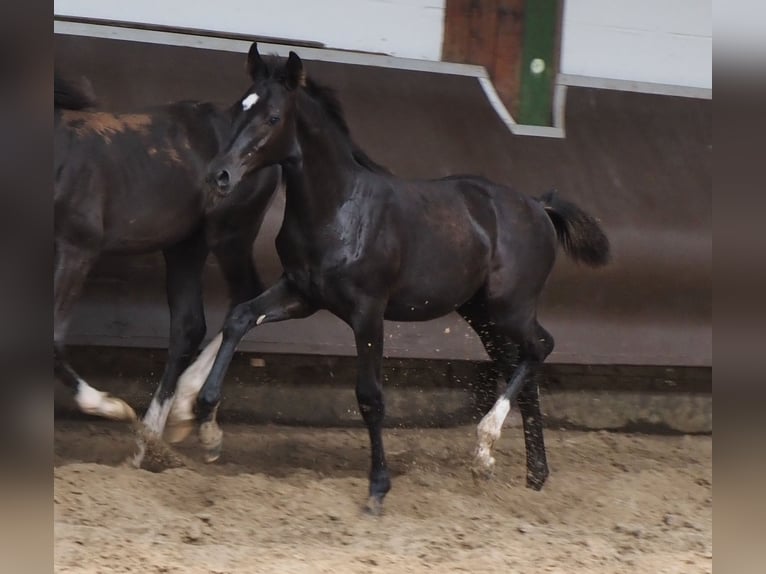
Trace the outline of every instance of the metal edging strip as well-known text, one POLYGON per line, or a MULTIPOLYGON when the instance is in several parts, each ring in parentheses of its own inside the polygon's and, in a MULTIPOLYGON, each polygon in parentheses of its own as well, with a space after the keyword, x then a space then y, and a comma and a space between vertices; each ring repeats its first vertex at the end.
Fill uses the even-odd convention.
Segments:
MULTIPOLYGON (((538 137, 565 138, 565 110, 567 86, 628 91, 671 96, 712 99, 712 89, 565 74, 558 74, 555 81, 553 105, 553 126, 526 125, 517 123, 501 100, 487 71, 483 66, 395 57, 379 54, 300 46, 301 55, 307 59, 326 62, 473 77, 477 79, 488 101, 499 118, 514 135, 538 137)), ((59 34, 92 37, 242 53, 248 52, 252 39, 219 37, 212 32, 202 35, 181 31, 171 31, 166 27, 156 30, 142 24, 140 28, 131 28, 127 22, 115 25, 58 19, 54 18, 54 33, 59 34)), ((287 56, 292 46, 280 43, 262 42, 263 50, 282 56, 287 56)))
MULTIPOLYGON (((477 79, 491 106, 503 122, 514 135, 553 137, 564 137, 563 127, 557 125, 552 127, 517 124, 499 97, 486 70, 483 66, 395 57, 377 54, 321 48, 300 47, 301 56, 308 60, 396 69, 473 77, 477 79)), ((54 33, 59 34, 91 37, 177 46, 242 53, 248 53, 252 40, 221 37, 207 34, 198 35, 177 31, 153 30, 146 27, 132 28, 123 23, 118 26, 54 19, 54 33)), ((264 42, 259 44, 265 52, 275 53, 280 56, 288 56, 290 45, 264 42)))
POLYGON ((686 86, 648 82, 565 74, 559 74, 555 83, 575 87, 581 87, 625 91, 671 96, 704 99, 712 99, 712 89, 690 86, 686 86))

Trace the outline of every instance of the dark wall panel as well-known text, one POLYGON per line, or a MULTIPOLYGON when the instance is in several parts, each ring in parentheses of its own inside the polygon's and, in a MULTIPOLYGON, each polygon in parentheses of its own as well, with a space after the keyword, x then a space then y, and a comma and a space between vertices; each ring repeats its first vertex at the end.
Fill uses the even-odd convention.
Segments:
MULTIPOLYGON (((551 279, 539 314, 558 342, 551 361, 574 363, 712 365, 711 286, 712 260, 712 101, 590 89, 568 90, 565 140, 513 136, 493 112, 477 82, 471 78, 307 61, 308 74, 337 88, 355 138, 374 158, 403 176, 433 177, 462 172, 477 173, 536 195, 553 187, 601 219, 614 243, 614 264, 600 271, 578 268, 561 256, 551 279)), ((247 87, 243 54, 68 36, 56 36, 56 65, 68 75, 88 77, 105 108, 127 109, 179 99, 206 99, 229 103, 247 87)), ((161 257, 106 258, 95 272, 72 328, 72 342, 164 346, 167 328, 161 257)), ((456 316, 420 325, 387 324, 387 353, 392 356, 476 358, 485 356, 477 340, 456 316)), ((324 313, 308 320, 265 326, 250 333, 242 348, 287 352, 354 353, 349 329, 324 313)), ((272 242, 280 224, 283 197, 276 198, 254 250, 257 262, 272 281, 281 271, 272 242)), ((225 300, 215 264, 210 262, 206 282, 212 329, 218 328, 225 300)))

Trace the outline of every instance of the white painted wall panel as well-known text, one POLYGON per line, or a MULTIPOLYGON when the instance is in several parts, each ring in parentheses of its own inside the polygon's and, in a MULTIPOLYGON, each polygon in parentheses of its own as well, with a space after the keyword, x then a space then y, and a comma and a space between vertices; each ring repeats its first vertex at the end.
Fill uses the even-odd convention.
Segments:
POLYGON ((567 74, 641 82, 649 82, 707 89, 712 89, 712 0, 565 0, 563 19, 561 65, 561 72, 567 74))
POLYGON ((225 32, 267 36, 298 40, 323 42, 329 48, 384 53, 391 56, 439 61, 441 56, 445 0, 181 0, 54 0, 54 14, 61 16, 76 16, 195 28, 225 32))

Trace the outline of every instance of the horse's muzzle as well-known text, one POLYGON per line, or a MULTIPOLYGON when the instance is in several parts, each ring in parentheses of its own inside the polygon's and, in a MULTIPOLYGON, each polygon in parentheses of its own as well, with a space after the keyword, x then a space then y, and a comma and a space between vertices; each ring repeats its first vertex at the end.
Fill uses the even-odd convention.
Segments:
POLYGON ((207 179, 208 184, 221 194, 227 194, 231 185, 231 176, 229 171, 225 169, 219 169, 221 170, 216 170, 209 173, 207 179))

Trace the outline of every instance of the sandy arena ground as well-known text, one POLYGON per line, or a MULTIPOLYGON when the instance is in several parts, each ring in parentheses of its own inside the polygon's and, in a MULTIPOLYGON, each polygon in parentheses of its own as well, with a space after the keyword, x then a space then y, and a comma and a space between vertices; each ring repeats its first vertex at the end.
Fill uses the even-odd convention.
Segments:
MULTIPOLYGON (((382 517, 374 518, 360 512, 367 491, 368 445, 366 430, 238 426, 225 426, 224 455, 216 465, 195 464, 154 473, 119 466, 133 450, 129 428, 110 422, 57 421, 55 437, 55 572, 99 573, 385 573, 413 572, 594 573, 712 573, 712 437, 668 437, 546 430, 551 476, 543 491, 535 492, 523 487, 523 439, 520 429, 506 428, 498 444, 496 478, 476 486, 468 469, 475 433, 474 427, 419 430, 388 429, 385 435, 393 482, 382 517)), ((179 451, 200 461, 194 442, 179 451)))

